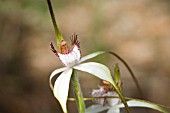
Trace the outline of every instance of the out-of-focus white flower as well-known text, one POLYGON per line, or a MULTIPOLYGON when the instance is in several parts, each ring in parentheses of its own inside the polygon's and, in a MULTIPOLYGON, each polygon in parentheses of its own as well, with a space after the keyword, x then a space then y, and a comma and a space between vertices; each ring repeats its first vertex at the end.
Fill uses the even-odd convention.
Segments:
MULTIPOLYGON (((93 89, 92 92, 92 97, 103 97, 114 96, 118 96, 117 92, 115 91, 112 85, 108 82, 103 80, 100 84, 99 86, 98 84, 99 89, 93 89)), ((120 103, 121 99, 117 98, 97 98, 93 100, 95 101, 94 102, 98 104, 100 104, 104 106, 113 106, 119 103, 120 103)))
MULTIPOLYGON (((119 95, 115 92, 117 91, 109 91, 103 87, 100 87, 100 89, 96 89, 92 91, 92 96, 95 97, 102 97, 113 96, 117 96, 119 95)), ((95 103, 100 104, 104 106, 113 106, 118 104, 119 102, 120 104, 121 99, 117 98, 96 98, 94 101, 95 103)))
MULTIPOLYGON (((99 89, 96 89, 92 91, 92 97, 100 97, 94 99, 94 103, 97 103, 94 105, 92 105, 86 109, 86 113, 100 113, 98 112, 106 111, 107 109, 107 113, 120 113, 120 109, 123 108, 125 108, 124 104, 120 101, 122 100, 118 98, 106 98, 109 97, 118 97, 118 95, 116 91, 113 90, 115 89, 110 89, 107 87, 105 87, 110 85, 103 86, 105 85, 99 85, 99 89), (101 97, 107 97, 105 98, 99 98, 101 97)), ((146 101, 137 99, 134 99, 127 101, 128 106, 131 107, 140 107, 151 108, 159 111, 164 113, 168 113, 168 111, 166 111, 162 106, 146 101)))

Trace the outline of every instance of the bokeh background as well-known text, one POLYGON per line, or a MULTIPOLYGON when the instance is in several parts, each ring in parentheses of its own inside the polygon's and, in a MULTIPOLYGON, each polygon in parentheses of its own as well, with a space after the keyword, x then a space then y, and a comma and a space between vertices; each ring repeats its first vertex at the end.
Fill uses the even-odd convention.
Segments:
MULTIPOLYGON (((66 40, 69 40, 70 36, 75 32, 79 35, 79 40, 81 43, 82 56, 100 50, 110 50, 115 52, 121 56, 130 66, 134 72, 143 90, 144 94, 146 100, 165 105, 170 106, 170 41, 170 0, 52 0, 57 20, 58 25, 66 40)), ((62 66, 60 62, 50 50, 49 44, 52 40, 55 44, 55 36, 49 12, 47 7, 46 0, 0 0, 0 113, 61 113, 61 109, 57 101, 54 97, 48 83, 48 81, 50 74, 53 70, 62 66)), ((118 63, 121 70, 121 74, 123 83, 123 90, 125 95, 129 97, 139 98, 140 97, 136 87, 126 68, 122 65, 120 61, 110 56, 106 55, 97 58, 95 61, 99 61, 113 68, 114 64, 118 63)), ((79 73, 80 81, 85 97, 90 96, 90 92, 93 88, 97 88, 99 81, 98 79, 85 73, 79 73)), ((76 106, 74 102, 68 102, 70 113, 76 113, 76 106)), ((143 113, 147 111, 140 108, 133 108, 133 112, 143 113)), ((149 113, 158 113, 157 111, 149 110, 149 113)), ((92 103, 88 102, 85 104, 89 105, 92 103)), ((71 92, 69 96, 73 96, 71 92)))

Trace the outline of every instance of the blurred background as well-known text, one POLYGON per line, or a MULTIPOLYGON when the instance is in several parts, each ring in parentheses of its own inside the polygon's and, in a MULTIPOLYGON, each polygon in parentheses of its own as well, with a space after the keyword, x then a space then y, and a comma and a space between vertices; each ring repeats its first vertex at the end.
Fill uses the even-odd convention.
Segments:
MULTIPOLYGON (((52 0, 57 22, 60 29, 67 41, 75 31, 78 34, 81 45, 82 56, 100 50, 110 50, 115 52, 121 56, 130 66, 134 72, 143 90, 145 100, 165 105, 170 106, 170 53, 170 0, 128 0, 124 1, 118 0, 52 0)), ((50 50, 49 42, 55 43, 55 34, 46 2, 46 0, 0 0, 0 113, 62 113, 59 105, 56 99, 55 99, 49 86, 48 80, 51 72, 57 68, 62 67, 62 65, 58 59, 50 50)), ((97 58, 95 61, 103 63, 113 69, 115 63, 118 63, 120 68, 123 84, 124 95, 128 97, 140 98, 138 91, 131 77, 127 70, 120 61, 113 57, 108 55, 104 55, 97 58)), ((97 88, 99 81, 96 77, 91 76, 86 73, 80 73, 79 76, 82 89, 85 97, 89 97, 92 89, 97 88)), ((76 113, 76 106, 74 102, 68 102, 68 106, 70 113, 76 113)), ((144 113, 146 111, 140 108, 133 108, 132 112, 144 113)), ((157 111, 147 110, 151 113, 158 113, 157 111)), ((86 102, 88 107, 92 102, 86 102)), ((71 92, 70 94, 71 98, 73 96, 71 92)), ((72 91, 72 87, 70 87, 70 91, 72 91)))

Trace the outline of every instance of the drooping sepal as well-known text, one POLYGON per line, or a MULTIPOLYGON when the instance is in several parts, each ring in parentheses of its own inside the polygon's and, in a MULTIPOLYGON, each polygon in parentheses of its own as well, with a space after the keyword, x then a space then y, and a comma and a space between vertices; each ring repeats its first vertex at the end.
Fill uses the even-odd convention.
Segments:
POLYGON ((64 112, 65 113, 67 113, 67 109, 66 105, 68 96, 69 86, 72 73, 73 70, 72 69, 68 69, 66 70, 59 76, 55 82, 54 87, 54 91, 53 89, 54 95, 60 103, 62 108, 64 112))

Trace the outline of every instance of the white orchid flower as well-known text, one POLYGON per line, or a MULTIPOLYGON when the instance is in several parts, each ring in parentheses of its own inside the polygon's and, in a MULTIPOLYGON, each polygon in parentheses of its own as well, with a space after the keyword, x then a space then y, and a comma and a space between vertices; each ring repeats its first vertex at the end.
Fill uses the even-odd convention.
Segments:
POLYGON ((84 57, 81 58, 80 45, 80 44, 77 39, 77 35, 73 35, 71 42, 72 41, 71 49, 67 49, 69 48, 67 45, 66 41, 61 41, 61 43, 58 51, 55 50, 53 45, 51 42, 51 49, 59 58, 65 67, 54 70, 51 74, 49 79, 50 85, 53 90, 54 95, 60 103, 62 108, 64 112, 67 112, 67 108, 66 106, 68 95, 70 81, 73 70, 73 69, 82 71, 87 72, 99 78, 111 82, 109 83, 113 83, 113 80, 110 71, 105 65, 98 63, 94 62, 82 63, 83 62, 94 57, 95 57, 100 54, 104 53, 104 51, 93 53, 84 57), (53 77, 57 74, 58 74, 61 73, 59 77, 56 80, 53 88, 52 82, 51 82, 53 77))
MULTIPOLYGON (((104 106, 100 104, 92 105, 86 109, 86 113, 100 113, 100 112, 108 110, 107 113, 121 113, 120 110, 121 108, 125 108, 124 104, 122 103, 113 103, 117 105, 112 106, 104 106)), ((149 102, 143 100, 133 99, 135 100, 131 100, 127 101, 128 106, 131 107, 136 107, 141 108, 141 107, 145 108, 149 108, 159 111, 163 113, 170 113, 166 110, 164 109, 166 108, 162 108, 165 106, 162 106, 149 102)), ((118 98, 114 98, 112 99, 117 99, 118 98)), ((111 100, 113 101, 115 100, 111 100)))
MULTIPOLYGON (((117 91, 116 93, 114 90, 108 90, 108 88, 101 86, 99 86, 99 89, 96 89, 92 91, 92 96, 95 97, 107 97, 105 98, 97 98, 93 101, 97 104, 93 105, 92 105, 86 109, 86 113, 99 113, 103 111, 106 111, 107 109, 107 113, 120 113, 120 109, 123 108, 125 108, 124 104, 120 101, 122 100, 118 98, 106 98, 110 96, 114 97, 118 97, 117 91)), ((130 99, 127 103, 129 107, 142 107, 154 109, 164 113, 168 113, 168 111, 167 111, 163 108, 164 106, 159 105, 149 102, 143 100, 135 99, 130 99)))

